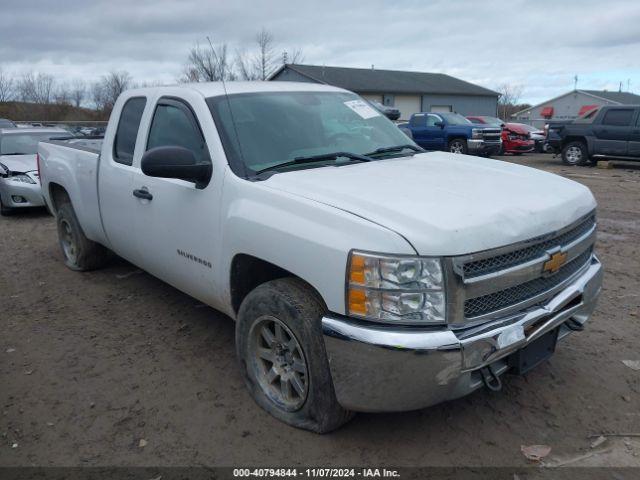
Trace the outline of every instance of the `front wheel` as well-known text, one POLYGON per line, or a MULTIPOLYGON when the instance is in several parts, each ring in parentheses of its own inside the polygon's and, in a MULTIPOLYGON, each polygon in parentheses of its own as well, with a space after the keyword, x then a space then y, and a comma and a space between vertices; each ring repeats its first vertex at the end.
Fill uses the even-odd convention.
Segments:
POLYGON ((587 164, 589 160, 586 146, 583 142, 577 141, 568 143, 563 149, 562 152, 562 160, 566 165, 577 166, 583 166, 587 164))
POLYGON ((236 349, 245 383, 256 403, 273 416, 290 425, 320 433, 324 433, 338 428, 354 415, 340 406, 335 396, 322 334, 321 319, 326 309, 318 294, 307 284, 296 278, 283 278, 264 283, 249 293, 240 306, 236 328, 236 349))
POLYGON ((460 154, 466 154, 468 150, 467 141, 464 139, 452 139, 449 143, 449 150, 451 153, 460 154))

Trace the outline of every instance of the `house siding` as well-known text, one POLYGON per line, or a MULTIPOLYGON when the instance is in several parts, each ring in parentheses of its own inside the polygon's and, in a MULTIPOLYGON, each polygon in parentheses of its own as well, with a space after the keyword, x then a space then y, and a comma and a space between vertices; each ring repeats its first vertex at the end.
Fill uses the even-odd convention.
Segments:
POLYGON ((495 116, 497 111, 497 97, 464 95, 439 95, 432 94, 428 95, 423 95, 421 107, 423 112, 430 112, 433 106, 451 106, 451 111, 465 116, 470 115, 478 115, 495 116))
MULTIPOLYGON (((354 91, 366 98, 374 99, 386 105, 394 106, 400 110, 402 119, 407 121, 413 113, 431 111, 432 106, 440 106, 447 105, 451 106, 451 111, 466 115, 481 115, 496 116, 498 95, 462 94, 432 94, 397 92, 390 89, 384 90, 380 89, 368 90, 361 90, 355 89, 354 91)), ((290 81, 320 83, 286 66, 270 79, 277 81, 290 81)), ((378 88, 384 85, 377 85, 378 88)))
POLYGON ((575 91, 522 112, 517 113, 514 117, 517 122, 529 124, 541 129, 548 121, 567 121, 577 118, 579 112, 582 106, 589 105, 595 105, 599 106, 608 105, 617 105, 618 103, 599 98, 585 94, 579 91, 575 91), (542 117, 541 113, 544 107, 553 107, 553 115, 550 119, 542 117))

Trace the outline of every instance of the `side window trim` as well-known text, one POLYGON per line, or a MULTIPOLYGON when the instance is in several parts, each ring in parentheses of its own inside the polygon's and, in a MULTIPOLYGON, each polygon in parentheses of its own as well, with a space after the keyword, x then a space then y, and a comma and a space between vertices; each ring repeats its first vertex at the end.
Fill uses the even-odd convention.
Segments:
POLYGON ((135 155, 136 147, 138 147, 138 136, 142 122, 148 99, 145 95, 131 97, 126 100, 119 113, 118 124, 116 127, 116 131, 114 135, 112 150, 112 160, 116 163, 127 166, 132 166, 135 155), (123 115, 127 106, 131 102, 136 100, 143 100, 144 104, 142 108, 142 112, 138 120, 133 151, 131 153, 131 158, 126 160, 117 155, 118 135, 123 115))
POLYGON ((150 119, 145 144, 145 152, 149 150, 150 135, 158 108, 160 106, 170 106, 182 110, 191 124, 195 131, 197 131, 206 149, 204 149, 206 160, 212 164, 209 151, 205 136, 195 113, 189 104, 185 101, 179 98, 166 96, 167 97, 160 97, 157 101, 150 119))

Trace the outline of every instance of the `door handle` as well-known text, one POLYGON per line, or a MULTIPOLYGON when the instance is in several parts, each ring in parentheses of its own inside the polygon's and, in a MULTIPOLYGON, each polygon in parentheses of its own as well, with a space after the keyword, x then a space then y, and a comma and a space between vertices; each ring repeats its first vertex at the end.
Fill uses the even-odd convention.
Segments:
POLYGON ((145 188, 140 188, 142 189, 137 189, 133 190, 133 196, 134 196, 138 198, 145 199, 150 201, 153 199, 153 195, 145 188))

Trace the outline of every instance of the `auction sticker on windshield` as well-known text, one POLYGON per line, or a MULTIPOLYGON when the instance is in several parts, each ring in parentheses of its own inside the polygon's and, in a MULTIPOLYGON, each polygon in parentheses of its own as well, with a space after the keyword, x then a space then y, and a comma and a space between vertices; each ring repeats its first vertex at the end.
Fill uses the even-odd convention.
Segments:
POLYGON ((380 115, 378 112, 365 102, 362 100, 353 100, 351 101, 344 102, 344 104, 358 114, 361 118, 366 119, 372 118, 380 115))

